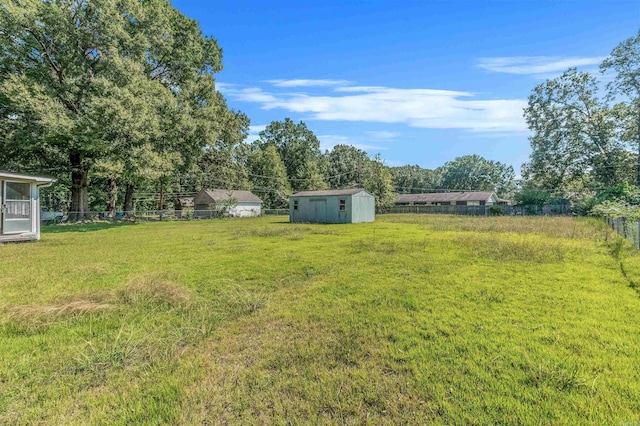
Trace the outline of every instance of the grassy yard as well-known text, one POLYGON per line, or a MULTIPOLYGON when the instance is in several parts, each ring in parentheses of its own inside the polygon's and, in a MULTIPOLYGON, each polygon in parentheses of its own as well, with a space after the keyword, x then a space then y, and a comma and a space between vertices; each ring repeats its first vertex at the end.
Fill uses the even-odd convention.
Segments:
POLYGON ((640 298, 635 283, 640 281, 640 257, 598 222, 569 218, 471 217, 387 215, 368 225, 291 225, 283 218, 53 227, 44 231, 41 242, 0 247, 0 424, 429 424, 605 424, 640 421, 640 298))

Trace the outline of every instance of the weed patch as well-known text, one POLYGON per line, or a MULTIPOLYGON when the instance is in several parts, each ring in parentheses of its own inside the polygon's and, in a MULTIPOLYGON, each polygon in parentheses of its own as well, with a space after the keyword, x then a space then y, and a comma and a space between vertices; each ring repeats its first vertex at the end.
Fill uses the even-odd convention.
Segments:
POLYGON ((493 235, 470 235, 465 233, 456 237, 456 242, 478 256, 500 262, 509 262, 513 261, 539 263, 553 263, 562 262, 565 257, 565 250, 561 244, 545 240, 541 241, 523 236, 513 236, 509 238, 501 237, 497 237, 493 235))

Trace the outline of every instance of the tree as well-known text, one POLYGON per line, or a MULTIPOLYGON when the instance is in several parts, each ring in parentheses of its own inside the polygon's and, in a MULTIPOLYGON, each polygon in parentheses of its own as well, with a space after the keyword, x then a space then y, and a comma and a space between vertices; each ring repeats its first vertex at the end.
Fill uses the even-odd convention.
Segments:
POLYGON ((293 191, 326 189, 327 185, 323 178, 322 169, 325 160, 321 154, 319 141, 312 131, 307 128, 306 124, 302 121, 296 124, 288 117, 282 122, 274 121, 265 128, 259 135, 259 140, 254 142, 255 147, 263 150, 269 146, 274 146, 284 163, 293 191))
POLYGON ((143 147, 155 155, 178 160, 173 166, 187 167, 203 146, 214 141, 221 127, 218 118, 226 108, 224 100, 215 90, 213 74, 221 70, 221 50, 214 39, 203 36, 197 22, 188 18, 172 7, 168 0, 147 1, 125 0, 116 2, 61 0, 55 2, 9 0, 0 7, 0 128, 5 130, 0 137, 0 153, 15 158, 37 158, 42 166, 52 164, 62 174, 69 173, 72 197, 71 210, 83 213, 88 209, 88 189, 90 172, 98 160, 122 162, 136 149, 143 147))
POLYGON ((406 166, 395 167, 391 168, 395 188, 400 193, 410 193, 427 192, 441 187, 442 181, 442 169, 440 168, 434 170, 424 169, 417 165, 404 165, 406 166))
POLYGON ((541 206, 545 204, 552 198, 551 194, 546 191, 541 189, 531 188, 523 188, 522 190, 516 193, 514 197, 515 201, 519 204, 526 205, 534 205, 541 206))
POLYGON ((191 184, 197 189, 208 188, 243 189, 248 189, 250 185, 246 165, 249 150, 249 146, 243 142, 248 133, 249 123, 248 117, 243 113, 230 110, 222 113, 222 129, 214 143, 205 147, 195 162, 190 172, 195 178, 191 184))
POLYGON ((331 188, 342 188, 361 185, 362 177, 365 166, 368 164, 369 158, 366 152, 349 145, 336 145, 327 155, 329 165, 328 176, 329 174, 328 182, 331 188))
POLYGON ((363 187, 372 194, 376 196, 376 209, 379 213, 385 211, 393 205, 396 199, 391 171, 388 167, 384 165, 381 156, 377 155, 373 158, 367 160, 363 172, 363 187))
POLYGON ((248 160, 249 177, 254 190, 260 194, 265 208, 285 208, 288 204, 288 199, 291 194, 291 188, 287 179, 286 168, 274 146, 267 146, 264 150, 260 149, 256 149, 250 156, 248 160))
POLYGON ((615 73, 614 79, 607 84, 610 100, 614 99, 616 95, 621 95, 627 98, 624 103, 618 107, 617 111, 624 124, 620 127, 624 129, 621 135, 623 140, 635 145, 637 154, 637 175, 636 183, 640 187, 640 30, 637 35, 624 41, 614 48, 610 56, 601 64, 601 71, 605 73, 611 71, 615 73))
POLYGON ((528 106, 524 111, 528 126, 535 133, 530 138, 532 151, 530 163, 525 166, 523 175, 534 185, 539 187, 566 190, 578 187, 590 187, 613 186, 624 180, 623 170, 627 157, 624 147, 616 136, 616 119, 608 105, 597 97, 598 91, 598 82, 591 74, 576 71, 573 67, 558 77, 536 86, 529 97, 528 106))
POLYGON ((513 193, 514 187, 513 181, 515 177, 513 167, 499 162, 487 160, 478 155, 469 155, 467 156, 457 157, 454 161, 448 162, 442 167, 442 186, 447 189, 455 190, 478 191, 493 191, 497 193, 502 197, 508 197, 513 193))

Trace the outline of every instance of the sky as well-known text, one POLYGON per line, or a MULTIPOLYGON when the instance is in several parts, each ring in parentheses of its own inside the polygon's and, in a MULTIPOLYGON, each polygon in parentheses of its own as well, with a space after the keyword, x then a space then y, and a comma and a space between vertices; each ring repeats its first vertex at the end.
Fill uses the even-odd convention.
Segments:
POLYGON ((391 1, 359 0, 325 1, 173 0, 174 7, 199 22, 205 34, 215 38, 223 50, 223 69, 215 78, 230 107, 243 112, 252 120, 248 142, 255 140, 267 124, 288 117, 297 122, 303 120, 320 140, 323 151, 337 144, 354 145, 372 155, 380 154, 388 166, 415 164, 432 169, 460 156, 475 154, 513 166, 517 174, 530 153, 526 123, 521 113, 533 88, 573 66, 598 74, 599 64, 619 42, 636 35, 640 29, 640 1, 609 0, 605 1, 391 1))

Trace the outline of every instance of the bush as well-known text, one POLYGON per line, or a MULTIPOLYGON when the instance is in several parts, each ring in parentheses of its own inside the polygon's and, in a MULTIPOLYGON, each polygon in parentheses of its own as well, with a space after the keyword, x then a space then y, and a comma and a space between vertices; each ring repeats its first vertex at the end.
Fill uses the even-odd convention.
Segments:
POLYGON ((541 206, 547 203, 551 199, 551 195, 547 192, 541 189, 531 188, 526 188, 515 194, 515 200, 518 204, 529 205, 534 205, 541 206))
POLYGON ((499 205, 494 205, 489 207, 489 211, 492 216, 496 216, 503 215, 504 213, 504 207, 499 205))

